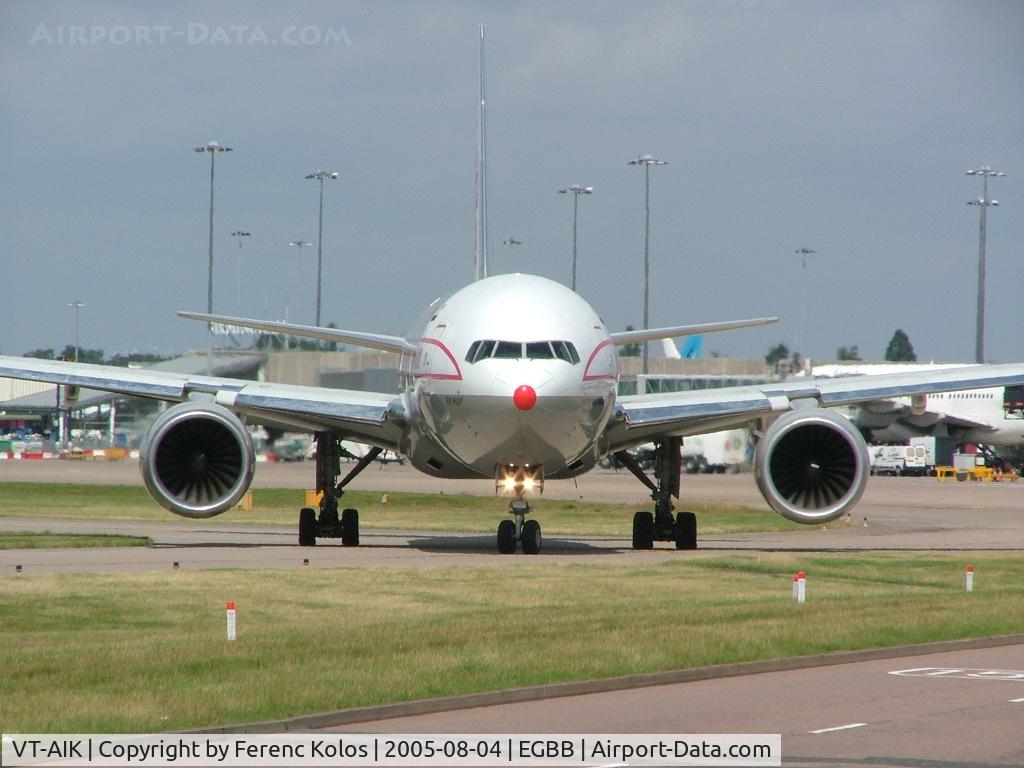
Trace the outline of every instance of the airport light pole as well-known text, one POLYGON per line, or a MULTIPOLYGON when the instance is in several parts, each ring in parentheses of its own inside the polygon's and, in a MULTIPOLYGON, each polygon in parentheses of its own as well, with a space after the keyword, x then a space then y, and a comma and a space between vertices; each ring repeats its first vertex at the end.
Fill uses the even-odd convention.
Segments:
MULTIPOLYGON (((299 256, 298 287, 298 294, 301 298, 303 287, 303 248, 312 244, 311 242, 302 240, 289 241, 289 247, 297 247, 299 256)), ((290 348, 290 337, 286 337, 286 348, 290 348)))
POLYGON ((802 256, 801 291, 801 304, 800 327, 797 348, 792 351, 798 354, 803 358, 807 357, 803 351, 805 324, 806 292, 807 280, 806 275, 807 255, 817 253, 813 250, 802 247, 793 252, 802 256))
POLYGON ((578 225, 578 203, 580 195, 584 194, 588 195, 592 194, 594 188, 591 186, 584 187, 577 184, 558 190, 560 194, 573 194, 573 224, 571 288, 575 293, 577 281, 577 247, 578 225))
POLYGON ((237 230, 230 234, 237 239, 239 251, 238 256, 237 289, 237 304, 240 317, 242 313, 241 289, 242 275, 242 255, 241 255, 243 239, 252 235, 249 231, 237 230))
MULTIPOLYGON (((666 165, 667 161, 657 160, 649 154, 644 154, 629 162, 628 165, 643 166, 644 170, 645 192, 645 225, 644 248, 644 292, 643 325, 645 330, 649 328, 649 285, 650 265, 649 261, 650 223, 650 193, 649 170, 652 165, 659 166, 666 165)), ((643 342, 643 374, 648 374, 648 342, 643 342)))
MULTIPOLYGON (((213 314, 213 277, 214 259, 213 254, 214 243, 213 234, 214 212, 214 190, 215 158, 218 153, 234 151, 231 147, 223 146, 214 140, 202 146, 194 147, 194 153, 208 153, 210 158, 210 188, 208 266, 207 314, 213 314)), ((212 330, 212 323, 208 323, 208 340, 207 373, 212 375, 212 351, 213 347, 212 330)))
POLYGON ((988 166, 983 166, 976 170, 972 169, 967 171, 965 175, 974 176, 981 176, 983 180, 983 195, 979 198, 966 203, 979 207, 979 246, 975 352, 975 363, 984 363, 984 321, 985 299, 986 265, 987 208, 991 206, 999 206, 998 201, 989 199, 988 194, 988 178, 1002 177, 1006 176, 1005 172, 994 170, 988 166))
POLYGON ((322 247, 323 225, 323 200, 324 180, 337 180, 339 175, 335 172, 320 169, 306 176, 305 179, 314 179, 319 181, 319 221, 318 244, 317 277, 316 308, 315 325, 319 327, 321 323, 322 289, 322 247))
POLYGON ((67 305, 74 310, 75 338, 75 347, 74 360, 77 364, 79 360, 80 339, 79 334, 79 319, 80 309, 86 305, 79 301, 75 301, 67 305))

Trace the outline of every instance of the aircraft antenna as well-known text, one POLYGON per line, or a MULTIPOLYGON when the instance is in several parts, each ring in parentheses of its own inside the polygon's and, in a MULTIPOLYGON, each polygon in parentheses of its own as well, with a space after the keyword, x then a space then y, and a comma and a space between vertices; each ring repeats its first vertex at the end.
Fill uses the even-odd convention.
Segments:
POLYGON ((485 57, 485 24, 479 24, 479 106, 477 126, 476 210, 475 279, 487 278, 489 272, 487 216, 486 137, 485 57))

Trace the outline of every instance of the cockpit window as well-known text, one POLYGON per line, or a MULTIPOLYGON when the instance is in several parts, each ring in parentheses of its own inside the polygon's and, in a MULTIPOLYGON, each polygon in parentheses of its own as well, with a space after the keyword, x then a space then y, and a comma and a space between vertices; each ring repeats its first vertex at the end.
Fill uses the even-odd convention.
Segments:
POLYGON ((580 358, 575 347, 571 342, 565 341, 552 341, 551 345, 557 358, 574 365, 580 362, 580 358))
POLYGON ((528 359, 553 359, 554 355, 551 349, 549 342, 530 342, 526 343, 526 355, 528 359))
POLYGON ((486 340, 481 342, 480 347, 474 359, 474 363, 478 360, 490 357, 493 353, 496 342, 493 340, 486 340))
POLYGON ((480 360, 491 357, 496 343, 494 340, 477 340, 472 343, 464 359, 470 363, 474 363, 480 360))
POLYGON ((522 357, 522 342, 498 341, 493 355, 495 358, 512 359, 517 359, 522 357))
POLYGON ((522 342, 487 340, 477 340, 471 344, 464 359, 471 364, 492 357, 502 359, 522 359, 543 360, 558 359, 573 365, 580 363, 580 357, 574 345, 567 341, 556 341, 522 342))

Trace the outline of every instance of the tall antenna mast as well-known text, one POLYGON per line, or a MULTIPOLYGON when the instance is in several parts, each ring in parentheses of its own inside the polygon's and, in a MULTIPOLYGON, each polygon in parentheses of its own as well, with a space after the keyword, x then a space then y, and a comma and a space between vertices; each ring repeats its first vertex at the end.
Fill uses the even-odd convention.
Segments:
POLYGON ((480 23, 479 60, 479 102, 477 144, 476 234, 475 253, 475 280, 486 278, 489 274, 487 219, 486 135, 485 59, 485 25, 480 23))

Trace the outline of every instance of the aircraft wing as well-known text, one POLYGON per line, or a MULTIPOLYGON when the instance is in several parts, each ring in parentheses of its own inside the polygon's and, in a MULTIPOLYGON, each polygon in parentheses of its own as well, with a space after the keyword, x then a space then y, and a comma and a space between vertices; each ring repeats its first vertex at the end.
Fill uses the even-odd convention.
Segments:
POLYGON ((851 410, 851 418, 858 426, 871 430, 883 430, 898 422, 902 422, 911 427, 919 427, 930 428, 937 424, 944 424, 950 429, 970 430, 984 432, 997 432, 999 427, 989 422, 982 421, 927 408, 918 413, 905 401, 890 399, 860 403, 851 410))
POLYGON ((1012 385, 1024 383, 1024 364, 974 366, 905 373, 820 379, 804 379, 761 385, 620 397, 607 431, 608 450, 614 451, 664 436, 698 434, 747 425, 760 419, 805 406, 830 407, 940 392, 1012 385))
POLYGON ((771 324, 778 321, 778 317, 769 317, 743 320, 718 322, 617 332, 608 334, 615 345, 621 345, 681 337, 686 336, 771 324))
POLYGON ((326 327, 310 326, 272 321, 267 321, 191 312, 179 311, 177 316, 188 319, 200 320, 231 327, 245 328, 300 337, 343 343, 401 353, 414 353, 418 350, 415 345, 400 337, 382 334, 342 330, 326 327))
POLYGON ((0 356, 0 377, 31 380, 175 402, 206 400, 223 405, 259 423, 311 431, 336 429, 352 439, 390 449, 396 448, 401 426, 405 418, 404 402, 400 395, 259 382, 236 379, 78 363, 0 356))

